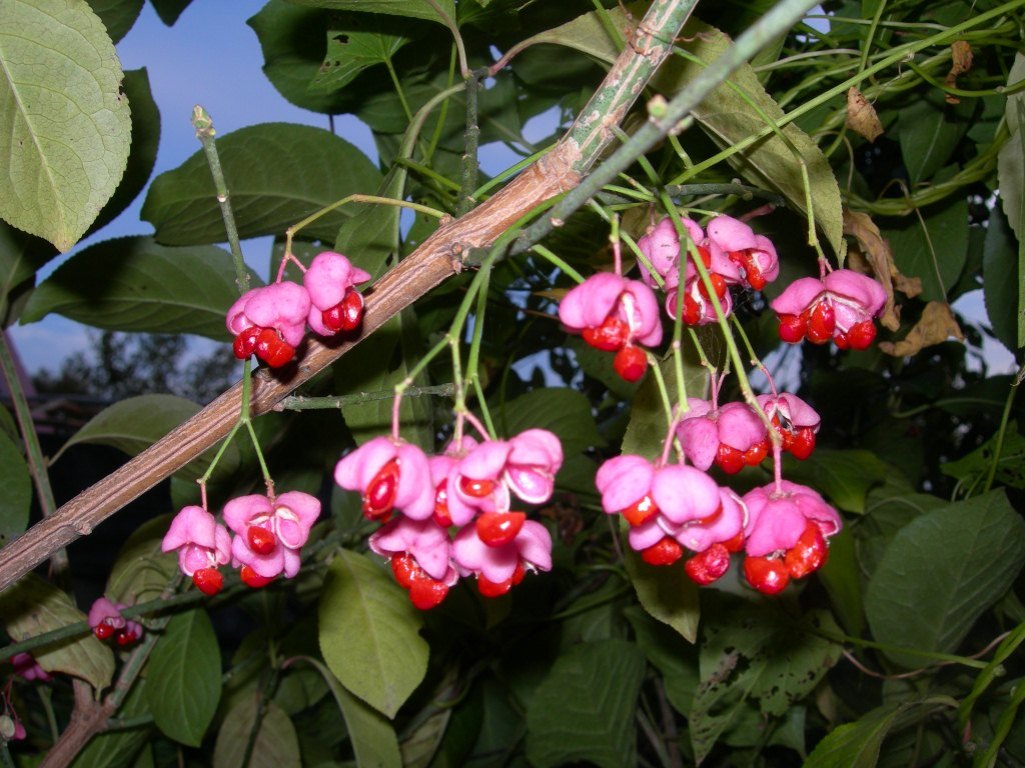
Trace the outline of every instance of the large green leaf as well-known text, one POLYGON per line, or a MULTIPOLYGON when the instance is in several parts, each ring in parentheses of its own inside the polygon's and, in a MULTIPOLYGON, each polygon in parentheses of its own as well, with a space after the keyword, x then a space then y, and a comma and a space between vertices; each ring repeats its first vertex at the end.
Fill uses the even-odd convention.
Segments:
MULTIPOLYGON (((0 596, 0 610, 7 633, 13 642, 20 642, 44 633, 86 620, 87 616, 74 606, 67 594, 30 572, 0 596)), ((69 638, 33 649, 32 653, 38 663, 48 672, 59 672, 86 680, 98 691, 110 685, 114 669, 114 657, 110 648, 102 643, 90 632, 81 636, 69 638)))
MULTIPOLYGON (((900 530, 890 542, 868 586, 865 601, 866 614, 875 639, 881 643, 929 652, 954 652, 975 622, 1009 587, 1025 563, 1025 523, 1009 504, 1003 491, 993 491, 985 495, 945 506, 918 517, 900 530)), ((908 667, 920 667, 926 660, 923 656, 911 653, 888 652, 891 660, 908 667)))
POLYGON ((105 593, 112 601, 132 605, 157 598, 161 595, 178 571, 176 554, 161 552, 161 544, 171 522, 169 513, 147 521, 134 530, 122 547, 111 569, 105 593))
POLYGON ((131 29, 139 15, 144 4, 144 0, 88 0, 90 6, 95 14, 99 16, 113 42, 118 42, 131 29))
POLYGON ((397 52, 411 40, 411 33, 403 34, 402 24, 393 18, 359 13, 333 17, 327 34, 327 50, 321 68, 309 86, 311 91, 332 92, 343 88, 367 68, 390 61, 397 52))
MULTIPOLYGON (((361 203, 353 206, 353 216, 342 224, 335 241, 335 249, 349 257, 353 264, 365 270, 375 278, 380 277, 390 256, 398 252, 399 240, 400 208, 392 206, 361 203)), ((403 199, 408 171, 404 166, 394 165, 381 183, 377 195, 394 199, 403 199)))
POLYGON ((863 450, 834 450, 818 448, 807 460, 799 461, 787 457, 784 462, 784 474, 789 480, 814 486, 816 490, 825 495, 833 505, 846 512, 864 513, 866 495, 872 487, 884 481, 890 471, 872 452, 863 450))
POLYGON ((887 228, 882 231, 883 236, 889 241, 896 265, 907 276, 922 278, 922 293, 917 297, 923 301, 946 301, 947 291, 953 287, 966 262, 968 246, 968 212, 966 199, 956 195, 954 200, 940 207, 932 206, 922 211, 924 223, 916 216, 909 217, 896 228, 887 228))
POLYGON ((646 563, 637 552, 628 548, 626 552, 625 564, 632 583, 642 606, 648 614, 671 627, 690 643, 697 641, 700 612, 699 591, 696 584, 687 576, 681 562, 671 566, 653 566, 646 563))
POLYGON ((28 467, 19 448, 6 433, 0 432, 0 548, 21 534, 27 527, 32 496, 32 485, 28 467))
POLYGON ((645 669, 644 656, 635 644, 616 639, 608 639, 574 647, 558 658, 551 670, 539 686, 527 710, 527 756, 531 764, 541 768, 579 762, 610 768, 636 764, 635 727, 636 702, 645 669))
POLYGON ((656 620, 636 606, 629 606, 622 611, 633 628, 637 644, 644 653, 647 659, 660 673, 667 698, 672 706, 685 717, 689 717, 694 692, 700 682, 697 648, 682 639, 678 633, 656 620))
POLYGON ((187 745, 198 747, 216 711, 221 694, 221 676, 222 672, 220 650, 211 622, 204 609, 198 609, 173 616, 150 656, 146 670, 148 703, 157 727, 169 738, 187 745))
POLYGON ((59 0, 7 0, 0 15, 0 104, 0 161, 6 169, 0 180, 0 216, 16 227, 50 241, 61 251, 67 251, 84 233, 115 190, 126 167, 129 150, 131 123, 128 102, 120 90, 123 75, 113 46, 100 19, 84 3, 59 0))
MULTIPOLYGON (((80 443, 96 443, 112 446, 133 456, 139 453, 200 411, 200 406, 184 398, 171 395, 160 394, 137 396, 120 401, 100 412, 68 440, 54 460, 73 445, 80 443)), ((179 476, 194 479, 202 475, 212 460, 215 450, 211 448, 180 471, 179 476)), ((233 444, 227 447, 218 466, 220 471, 230 471, 236 468, 241 461, 238 448, 233 444)))
POLYGON ((215 768, 237 768, 242 765, 251 736, 255 731, 255 737, 247 768, 301 768, 302 764, 299 742, 294 725, 286 713, 272 701, 261 702, 255 695, 251 695, 230 710, 224 719, 215 744, 212 763, 215 768))
POLYGON ((690 720, 690 735, 697 763, 704 759, 722 734, 753 711, 763 717, 780 717, 795 703, 809 694, 840 657, 841 647, 815 634, 818 629, 837 630, 828 612, 815 611, 798 620, 767 604, 752 604, 724 594, 711 593, 716 597, 705 606, 707 619, 704 623, 700 655, 701 684, 695 692, 690 720))
POLYGON ((439 0, 435 3, 430 3, 425 0, 290 0, 296 4, 320 8, 383 14, 435 21, 442 24, 443 20, 437 9, 440 8, 450 19, 455 20, 455 0, 439 0))
POLYGON ((130 237, 100 242, 76 254, 55 271, 32 295, 22 314, 22 323, 36 322, 52 312, 101 329, 158 333, 194 333, 218 340, 229 340, 224 318, 229 307, 238 297, 232 260, 227 252, 212 246, 173 248, 160 245, 147 237, 130 237))
MULTIPOLYGON (((1001 148, 998 158, 998 178, 1003 210, 1013 231, 1017 235, 1019 243, 1025 242, 1025 232, 1022 225, 1023 208, 1025 208, 1025 174, 1025 131, 1021 114, 1025 106, 1025 93, 1019 91, 1006 99, 1005 118, 1011 134, 1006 144, 1001 148)), ((1025 76, 1025 55, 1018 52, 1008 77, 1008 86, 1019 83, 1025 76)))
POLYGON ((319 635, 322 654, 329 668, 348 690, 388 717, 393 717, 425 675, 429 648, 419 633, 422 618, 399 585, 381 568, 368 557, 343 549, 332 561, 319 603, 319 635))
POLYGON ((1025 322, 1025 318, 1019 319, 1020 294, 1025 288, 1016 278, 1019 267, 1019 248, 1005 216, 1000 210, 995 209, 990 212, 983 250, 983 287, 986 310, 994 336, 1013 353, 1019 348, 1019 325, 1025 322))
POLYGON ((976 449, 959 460, 942 464, 940 468, 943 473, 959 480, 961 488, 969 491, 988 478, 992 470, 994 482, 1010 487, 1020 489, 1025 488, 1025 437, 1018 431, 1016 422, 1012 421, 1008 425, 1009 429, 1003 434, 996 434, 976 449), (998 445, 1000 450, 999 456, 995 455, 998 445))
POLYGON ((581 392, 567 388, 545 388, 534 390, 506 403, 500 412, 503 430, 509 438, 529 428, 542 428, 553 432, 561 441, 565 455, 572 455, 604 444, 593 418, 589 401, 581 392))
POLYGON ((962 136, 970 125, 969 118, 975 106, 973 99, 956 106, 947 105, 938 89, 922 97, 914 99, 900 109, 897 134, 905 167, 912 185, 929 180, 939 169, 946 165, 962 136))
MULTIPOLYGON (((278 234, 312 213, 355 193, 371 194, 378 189, 383 175, 356 146, 326 130, 296 124, 267 123, 240 129, 216 140, 223 172, 229 188, 240 238, 278 234)), ((160 175, 152 183, 140 216, 156 227, 155 239, 167 244, 182 245, 224 242, 225 237, 223 220, 205 155, 201 150, 176 169, 160 175)), ((332 242, 342 223, 352 213, 344 207, 326 214, 302 230, 302 236, 332 242)))

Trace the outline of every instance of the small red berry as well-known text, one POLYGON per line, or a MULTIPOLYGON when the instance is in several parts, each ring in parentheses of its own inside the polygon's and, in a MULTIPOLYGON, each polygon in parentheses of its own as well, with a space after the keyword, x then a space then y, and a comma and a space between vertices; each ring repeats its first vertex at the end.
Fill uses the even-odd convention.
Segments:
POLYGON ((478 591, 484 596, 491 598, 498 597, 509 592, 513 585, 513 578, 511 577, 500 582, 493 582, 489 580, 481 574, 477 578, 478 591))
POLYGON ((138 639, 135 633, 126 629, 121 629, 115 635, 115 643, 122 648, 132 644, 138 639))
POLYGON ((745 465, 744 454, 740 451, 726 444, 721 443, 716 453, 715 462, 722 470, 728 474, 735 474, 741 470, 745 465))
POLYGON ((661 566, 670 565, 674 563, 682 557, 683 550, 680 544, 672 538, 665 537, 657 543, 645 549, 641 553, 642 559, 647 563, 654 566, 661 566))
POLYGON ((239 333, 235 338, 233 344, 233 352, 236 357, 243 360, 251 356, 256 349, 257 343, 257 339, 263 329, 258 326, 252 326, 239 333))
POLYGON ((353 331, 361 324, 364 310, 364 301, 361 293, 351 289, 338 304, 322 312, 322 321, 326 327, 333 331, 353 331))
POLYGON ((811 427, 803 427, 794 434, 789 444, 785 444, 786 449, 796 458, 800 460, 804 460, 808 458, 814 450, 816 442, 816 437, 814 432, 811 427))
POLYGON ((786 552, 784 561, 791 577, 797 579, 802 578, 823 566, 828 558, 828 546, 820 528, 815 522, 809 520, 804 530, 793 547, 786 552))
POLYGON ((277 540, 273 532, 265 528, 253 525, 248 528, 247 535, 247 541, 250 549, 254 552, 261 555, 267 555, 274 551, 277 545, 277 540))
POLYGON ((740 531, 732 538, 722 542, 721 543, 729 552, 734 553, 741 551, 743 549, 745 542, 743 531, 740 531))
POLYGON ((409 596, 413 605, 420 610, 429 610, 440 604, 447 595, 449 587, 442 582, 432 579, 424 574, 424 577, 414 582, 409 589, 409 596))
POLYGON ((243 565, 240 571, 241 580, 248 586, 252 588, 261 588, 274 581, 273 577, 265 577, 258 574, 249 565, 243 565))
POLYGON ((295 351, 293 347, 285 342, 274 329, 265 328, 258 334, 255 350, 257 357, 265 362, 269 366, 275 368, 280 367, 292 360, 295 351))
POLYGON ((789 343, 795 344, 800 342, 804 339, 806 331, 806 318, 802 315, 781 314, 779 317, 779 336, 782 341, 789 343))
POLYGON ((436 492, 435 508, 433 518, 440 526, 447 528, 453 525, 450 514, 447 501, 447 477, 437 485, 436 492))
POLYGON ((759 267, 752 251, 750 250, 745 250, 728 253, 729 258, 741 265, 744 269, 746 279, 751 288, 759 291, 763 289, 767 282, 759 267))
POLYGON ((602 325, 595 328, 585 328, 581 333, 583 340, 591 346, 604 351, 616 351, 622 348, 629 337, 629 326, 623 321, 615 317, 609 316, 602 325))
POLYGON ((819 301, 810 310, 806 310, 807 316, 807 325, 806 336, 809 341, 815 344, 822 344, 832 338, 835 328, 835 314, 832 306, 824 301, 819 301))
POLYGON ((417 581, 422 579, 425 574, 412 555, 408 554, 396 555, 391 558, 390 563, 392 570, 396 580, 404 589, 408 589, 417 581))
POLYGON ((730 554, 727 548, 721 543, 715 543, 704 551, 693 556, 686 561, 684 567, 687 574, 694 582, 700 585, 708 585, 720 578, 728 569, 730 562, 730 554))
POLYGON ((789 582, 789 572, 783 560, 748 556, 744 561, 744 574, 750 585, 763 594, 773 595, 783 590, 789 582))
POLYGON ((223 586, 223 576, 217 569, 210 567, 196 570, 193 575, 193 582, 200 591, 209 596, 213 596, 220 592, 223 586))
POLYGON ((459 488, 465 494, 473 498, 483 498, 491 494, 494 490, 496 485, 495 481, 488 479, 475 479, 463 476, 459 477, 459 488))
POLYGON ((509 512, 503 513, 491 512, 481 514, 476 520, 475 525, 478 536, 486 545, 493 547, 503 546, 514 540, 521 529, 526 519, 525 512, 509 512))
POLYGON ((397 458, 393 458, 382 467, 368 485, 363 497, 362 511, 367 519, 385 522, 391 514, 397 492, 400 473, 400 465, 397 458))
POLYGON ((868 348, 874 340, 876 335, 876 329, 873 321, 869 319, 856 324, 849 329, 847 333, 847 337, 850 348, 857 350, 863 350, 868 348))
POLYGON ((647 359, 645 353, 640 348, 630 345, 626 345, 616 355, 613 361, 613 367, 620 377, 630 383, 638 381, 644 376, 647 365, 647 359))
POLYGON ((743 453, 743 462, 749 466, 756 466, 762 462, 768 454, 769 442, 767 439, 754 444, 743 453))
POLYGON ((93 628, 94 635, 101 641, 105 641, 111 637, 115 632, 115 628, 106 619, 93 628))
POLYGON ((659 509, 655 504, 650 495, 645 495, 631 506, 624 509, 620 512, 631 526, 638 526, 642 524, 658 513, 659 509))
MULTIPOLYGON (((727 283, 723 277, 717 273, 711 273, 709 276, 709 283, 711 284, 716 296, 720 299, 724 297, 728 289, 727 283)), ((699 280, 699 291, 705 298, 710 300, 708 290, 703 280, 699 280)))

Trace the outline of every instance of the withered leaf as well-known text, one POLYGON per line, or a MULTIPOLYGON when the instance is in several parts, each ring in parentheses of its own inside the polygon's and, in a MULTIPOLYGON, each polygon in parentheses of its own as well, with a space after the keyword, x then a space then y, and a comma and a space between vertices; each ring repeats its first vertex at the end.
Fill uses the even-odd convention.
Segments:
POLYGON ((900 325, 899 313, 894 301, 894 289, 898 290, 910 297, 918 295, 922 289, 920 278, 904 276, 896 266, 888 242, 882 237, 879 229, 868 214, 844 209, 843 234, 854 236, 857 248, 852 248, 849 254, 852 265, 857 265, 859 254, 867 263, 868 267, 883 287, 887 297, 880 319, 881 323, 890 330, 897 330, 900 325))
POLYGON ((897 357, 910 356, 916 354, 925 347, 940 343, 951 337, 964 342, 964 336, 948 304, 944 302, 932 301, 927 304, 920 319, 903 340, 896 342, 880 342, 878 346, 884 353, 897 357))
POLYGON ((882 135, 884 131, 875 109, 867 100, 857 88, 852 86, 847 93, 847 109, 846 126, 871 142, 882 135))
MULTIPOLYGON (((945 79, 945 85, 951 88, 956 88, 958 76, 970 70, 973 60, 973 56, 970 45, 966 40, 957 40, 952 43, 951 48, 952 57, 951 68, 945 79)), ((960 98, 948 93, 945 97, 946 103, 955 104, 960 103, 960 98)))

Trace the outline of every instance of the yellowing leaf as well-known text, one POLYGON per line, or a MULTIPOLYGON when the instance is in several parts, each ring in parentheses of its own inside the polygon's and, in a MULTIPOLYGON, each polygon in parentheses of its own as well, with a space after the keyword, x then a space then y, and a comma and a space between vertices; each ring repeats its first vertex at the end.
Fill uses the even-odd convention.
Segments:
POLYGON ((844 209, 843 219, 844 234, 854 236, 858 247, 849 252, 853 267, 857 265, 859 257, 863 258, 885 291, 887 296, 880 320, 883 325, 891 330, 896 330, 900 327, 899 313, 894 306, 894 289, 899 290, 909 297, 913 297, 922 292, 921 278, 904 276, 896 266, 890 246, 868 214, 844 209))
POLYGON ((865 138, 870 142, 874 142, 884 131, 875 109, 867 100, 857 88, 852 86, 847 93, 847 111, 846 124, 849 128, 865 138))
POLYGON ((899 357, 915 355, 925 347, 940 343, 951 337, 964 342, 964 336, 948 304, 934 301, 927 304, 920 319, 903 340, 896 342, 880 342, 879 347, 884 353, 899 357))

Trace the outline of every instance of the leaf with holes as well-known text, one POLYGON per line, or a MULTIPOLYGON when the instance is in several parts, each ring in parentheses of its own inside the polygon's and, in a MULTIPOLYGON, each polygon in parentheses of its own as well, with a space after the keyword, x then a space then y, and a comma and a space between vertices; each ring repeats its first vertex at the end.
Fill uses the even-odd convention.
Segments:
POLYGON ((391 719, 423 678, 427 670, 428 646, 419 633, 423 620, 402 589, 385 570, 366 556, 342 549, 331 563, 319 603, 319 635, 322 654, 329 668, 348 690, 391 719))
POLYGON ((530 700, 526 716, 527 733, 526 750, 529 762, 541 768, 579 762, 610 768, 636 764, 636 703, 645 668, 645 658, 636 645, 619 639, 608 639, 573 647, 559 657, 530 700))
POLYGON ((343 88, 367 68, 390 61, 412 38, 413 30, 405 34, 400 34, 403 23, 392 18, 372 16, 367 14, 347 14, 343 17, 333 19, 327 34, 327 51, 318 73, 309 85, 310 92, 333 92, 343 88))
MULTIPOLYGON (((0 596, 0 610, 6 630, 12 641, 17 642, 73 624, 86 621, 87 617, 73 605, 67 594, 30 572, 0 596)), ((32 654, 46 672, 59 672, 86 680, 97 692, 110 685, 114 669, 114 657, 110 648, 102 643, 90 632, 80 636, 62 640, 33 649, 32 654)))
POLYGON ((208 615, 202 608, 173 616, 151 654, 146 669, 146 676, 151 685, 147 689, 149 707, 158 728, 169 738, 187 745, 198 747, 216 711, 221 694, 221 657, 218 642, 208 615))
POLYGON ((17 3, 5 3, 0 22, 0 99, 7 107, 0 111, 0 155, 5 171, 0 177, 0 216, 15 227, 48 240, 64 253, 81 238, 119 184, 127 163, 131 131, 130 107, 120 88, 123 76, 114 47, 101 21, 85 3, 69 3, 56 0, 25 0, 17 3))
POLYGON ((400 0, 289 0, 295 4, 328 9, 399 16, 408 18, 430 20, 443 24, 442 12, 450 19, 455 19, 455 0, 439 0, 435 2, 400 0))

